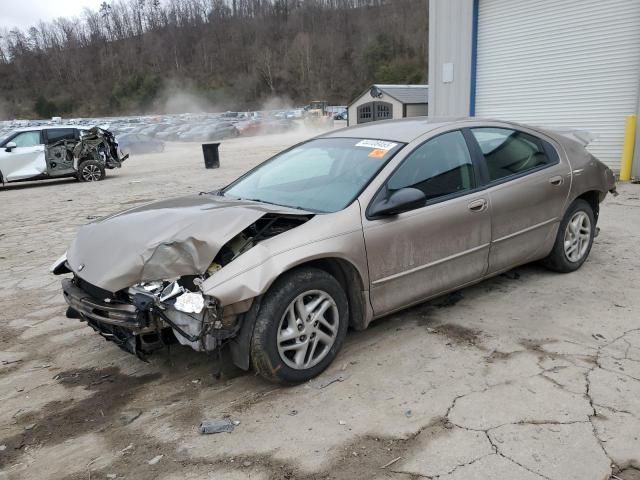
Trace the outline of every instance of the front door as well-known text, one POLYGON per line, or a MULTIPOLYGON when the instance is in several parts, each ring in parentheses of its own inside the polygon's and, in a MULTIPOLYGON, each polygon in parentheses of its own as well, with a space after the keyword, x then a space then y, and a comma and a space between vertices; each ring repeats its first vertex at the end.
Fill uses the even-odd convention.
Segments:
POLYGON ((563 214, 570 187, 570 167, 550 143, 532 134, 512 129, 483 127, 470 129, 485 159, 488 192, 492 213, 492 242, 489 261, 489 274, 499 272, 538 259, 546 254, 554 242, 558 226, 563 214))
POLYGON ((47 171, 47 167, 44 152, 44 146, 41 141, 41 135, 40 131, 25 131, 17 134, 6 143, 13 142, 17 145, 8 152, 4 148, 0 153, 0 168, 4 178, 8 181, 26 179, 39 176, 47 171))
POLYGON ((391 175, 378 195, 388 195, 399 188, 410 187, 421 189, 427 197, 425 204, 407 212, 383 218, 362 218, 371 283, 370 294, 375 315, 385 314, 479 279, 486 273, 491 234, 490 211, 486 193, 477 189, 478 170, 474 166, 463 134, 458 130, 434 137, 414 150, 391 175))
POLYGON ((52 128, 44 131, 46 144, 45 155, 49 177, 68 175, 75 172, 74 164, 74 160, 71 147, 75 144, 79 136, 78 130, 74 128, 52 128))

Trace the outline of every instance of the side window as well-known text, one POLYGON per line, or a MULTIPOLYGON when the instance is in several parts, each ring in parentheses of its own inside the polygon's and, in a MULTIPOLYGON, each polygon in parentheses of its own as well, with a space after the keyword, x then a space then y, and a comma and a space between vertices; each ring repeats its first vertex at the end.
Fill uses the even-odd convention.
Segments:
POLYGON ((74 129, 48 129, 46 133, 47 133, 47 140, 49 144, 55 143, 62 140, 75 140, 75 133, 74 129))
POLYGON ((40 131, 29 131, 20 133, 14 137, 11 141, 16 143, 16 147, 31 147, 36 146, 40 144, 40 131))
POLYGON ((543 141, 531 135, 515 130, 500 128, 476 128, 471 130, 481 149, 486 161, 490 182, 531 170, 550 163, 554 163, 556 159, 550 159, 543 146, 543 141))
POLYGON ((410 187, 422 190, 429 200, 475 188, 475 182, 472 161, 463 134, 459 131, 454 131, 433 138, 413 151, 390 177, 387 186, 389 190, 393 191, 403 188, 410 187))

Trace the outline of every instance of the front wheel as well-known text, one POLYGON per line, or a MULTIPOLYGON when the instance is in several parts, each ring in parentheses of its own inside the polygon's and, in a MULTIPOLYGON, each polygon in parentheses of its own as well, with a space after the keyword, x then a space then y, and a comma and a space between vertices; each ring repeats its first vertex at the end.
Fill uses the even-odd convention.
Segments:
POLYGON ((105 178, 105 170, 103 165, 99 162, 95 160, 85 160, 78 165, 78 170, 77 177, 79 181, 84 182, 88 182, 99 181, 105 178))
POLYGON ((325 271, 313 268, 302 268, 286 274, 275 282, 263 299, 257 318, 251 343, 251 357, 255 371, 268 380, 288 384, 297 384, 315 377, 328 367, 339 351, 346 335, 348 324, 348 301, 345 293, 338 281, 325 271))
POLYGON ((595 237, 596 226, 594 213, 590 204, 582 199, 577 199, 570 206, 560 224, 553 250, 547 258, 543 260, 543 264, 551 270, 563 273, 573 272, 582 266, 589 254, 595 237))

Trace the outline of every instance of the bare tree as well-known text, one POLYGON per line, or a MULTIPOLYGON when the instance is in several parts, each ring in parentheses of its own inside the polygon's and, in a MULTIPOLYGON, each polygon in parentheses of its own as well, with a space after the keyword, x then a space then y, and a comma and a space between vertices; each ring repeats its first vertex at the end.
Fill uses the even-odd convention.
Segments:
POLYGON ((63 19, 36 25, 26 31, 15 30, 0 32, 0 100, 9 116, 35 116, 34 101, 41 96, 77 115, 140 112, 154 109, 154 101, 166 84, 176 85, 187 84, 206 96, 224 99, 238 108, 258 106, 269 96, 282 95, 304 104, 314 97, 344 104, 372 82, 414 82, 426 79, 427 49, 427 0, 104 0, 97 10, 85 9, 81 20, 63 19))

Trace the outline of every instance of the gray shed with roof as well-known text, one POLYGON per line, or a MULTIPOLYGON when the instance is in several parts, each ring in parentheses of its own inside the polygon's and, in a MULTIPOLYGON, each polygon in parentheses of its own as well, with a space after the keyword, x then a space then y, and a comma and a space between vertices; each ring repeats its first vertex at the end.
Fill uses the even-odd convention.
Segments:
POLYGON ((348 107, 348 121, 350 125, 365 123, 380 120, 394 119, 427 115, 428 97, 428 85, 396 85, 374 84, 353 100, 348 107))

